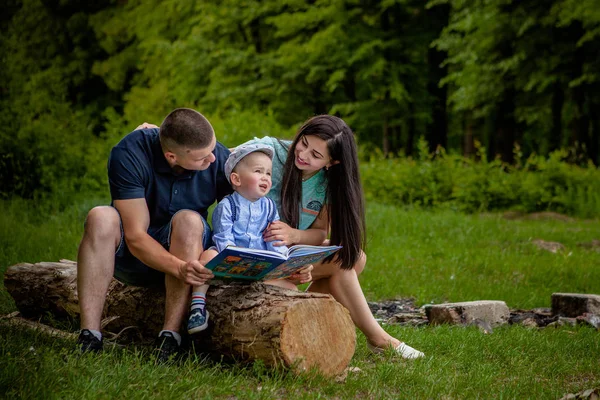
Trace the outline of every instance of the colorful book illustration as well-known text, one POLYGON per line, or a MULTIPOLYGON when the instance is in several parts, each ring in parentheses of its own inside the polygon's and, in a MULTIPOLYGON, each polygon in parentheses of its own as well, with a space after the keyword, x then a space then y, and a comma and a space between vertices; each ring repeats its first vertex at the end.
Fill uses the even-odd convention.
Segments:
POLYGON ((285 278, 300 270, 306 265, 315 263, 333 254, 341 248, 341 246, 322 246, 296 245, 289 248, 287 254, 283 254, 271 251, 228 246, 207 264, 206 268, 211 269, 215 277, 228 278, 239 280, 265 280, 285 278))

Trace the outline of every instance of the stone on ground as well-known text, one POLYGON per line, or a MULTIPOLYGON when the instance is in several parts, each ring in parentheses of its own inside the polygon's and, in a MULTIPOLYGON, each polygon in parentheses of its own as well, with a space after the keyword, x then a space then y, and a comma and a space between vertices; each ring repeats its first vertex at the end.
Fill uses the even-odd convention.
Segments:
POLYGON ((553 315, 557 315, 565 317, 575 318, 586 313, 600 315, 600 295, 590 294, 566 293, 553 293, 551 297, 552 299, 552 311, 553 315))
POLYGON ((426 314, 430 324, 457 324, 468 325, 482 321, 488 323, 492 326, 504 325, 508 322, 510 315, 509 309, 505 302, 501 301, 483 300, 479 301, 452 303, 426 306, 426 314))

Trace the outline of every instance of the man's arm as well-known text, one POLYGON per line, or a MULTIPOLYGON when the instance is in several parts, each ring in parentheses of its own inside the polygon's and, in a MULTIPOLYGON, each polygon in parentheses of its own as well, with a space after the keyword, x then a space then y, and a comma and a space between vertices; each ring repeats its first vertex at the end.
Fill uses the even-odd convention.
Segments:
POLYGON ((114 200, 114 206, 119 211, 122 220, 125 240, 129 249, 133 255, 145 264, 152 268, 171 275, 189 284, 195 285, 199 285, 203 284, 212 277, 212 273, 201 265, 198 260, 186 261, 182 260, 165 250, 162 245, 152 238, 147 232, 150 222, 149 211, 145 199, 114 200))

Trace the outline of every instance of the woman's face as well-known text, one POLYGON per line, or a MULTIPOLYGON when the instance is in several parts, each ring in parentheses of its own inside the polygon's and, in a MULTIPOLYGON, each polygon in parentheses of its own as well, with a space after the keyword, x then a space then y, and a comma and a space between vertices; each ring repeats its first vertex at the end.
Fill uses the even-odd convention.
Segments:
POLYGON ((331 164, 331 160, 326 141, 314 135, 303 135, 294 148, 295 164, 296 167, 306 174, 317 171, 325 167, 329 167, 331 164))

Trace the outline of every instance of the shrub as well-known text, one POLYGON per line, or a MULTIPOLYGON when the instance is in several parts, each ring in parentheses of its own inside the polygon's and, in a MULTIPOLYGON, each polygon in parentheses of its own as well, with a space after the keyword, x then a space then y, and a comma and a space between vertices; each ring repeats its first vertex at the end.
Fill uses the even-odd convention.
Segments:
POLYGON ((510 166, 498 160, 487 161, 484 157, 479 161, 439 151, 435 155, 423 153, 425 147, 419 144, 420 152, 416 159, 408 157, 384 158, 381 153, 374 152, 360 166, 367 200, 373 200, 396 205, 400 204, 427 207, 445 207, 467 212, 495 211, 512 209, 526 212, 545 211, 554 211, 582 217, 592 217, 600 214, 600 171, 591 164, 584 168, 564 162, 566 154, 563 150, 552 153, 548 158, 532 155, 522 165, 510 166))

